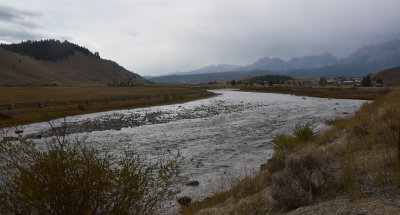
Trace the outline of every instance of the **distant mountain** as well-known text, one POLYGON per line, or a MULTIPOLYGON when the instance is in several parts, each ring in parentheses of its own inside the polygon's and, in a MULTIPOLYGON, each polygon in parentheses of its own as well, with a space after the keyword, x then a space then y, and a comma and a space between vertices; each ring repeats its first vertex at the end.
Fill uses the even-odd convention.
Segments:
POLYGON ((148 79, 149 80, 156 83, 203 83, 218 80, 225 80, 225 81, 234 79, 246 76, 258 76, 270 74, 274 74, 277 75, 278 73, 273 71, 259 70, 255 70, 251 71, 233 71, 229 72, 209 73, 203 74, 181 75, 174 75, 155 77, 148 79))
POLYGON ((233 71, 239 68, 241 66, 230 64, 217 64, 219 65, 214 65, 208 66, 195 70, 194 70, 187 72, 185 72, 179 73, 183 75, 196 74, 214 73, 233 71))
POLYGON ((55 40, 44 40, 40 41, 28 41, 16 44, 0 44, 0 85, 9 84, 32 84, 55 83, 61 85, 101 84, 123 82, 129 82, 135 84, 144 83, 146 80, 140 76, 127 70, 115 62, 110 60, 101 59, 98 53, 91 53, 88 49, 66 41, 62 42, 55 40))
POLYGON ((336 57, 329 53, 324 53, 324 54, 316 56, 307 56, 300 58, 294 58, 290 61, 288 63, 290 68, 293 69, 315 68, 320 68, 334 65, 338 64, 338 60, 336 57))
POLYGON ((263 70, 269 70, 278 71, 285 70, 289 69, 287 63, 284 61, 278 58, 273 58, 265 57, 258 60, 254 63, 250 65, 238 68, 237 70, 240 71, 249 71, 258 69, 263 70))
MULTIPOLYGON (((383 70, 391 68, 400 66, 400 41, 398 39, 379 44, 368 45, 361 48, 352 54, 341 62, 342 64, 351 65, 359 65, 365 68, 361 75, 363 76, 383 70)), ((353 71, 347 71, 351 74, 353 71)))
POLYGON ((400 40, 396 39, 398 40, 394 40, 379 44, 369 45, 363 47, 351 54, 348 58, 344 59, 341 63, 348 64, 384 64, 388 66, 395 64, 399 65, 400 61, 400 40))
POLYGON ((293 76, 316 77, 322 77, 320 76, 331 77, 343 76, 352 77, 361 77, 386 69, 400 66, 400 40, 394 40, 379 44, 365 46, 354 52, 347 58, 339 60, 330 53, 326 53, 316 56, 307 56, 300 58, 294 58, 289 61, 285 61, 278 58, 273 58, 265 57, 260 59, 254 63, 247 66, 237 68, 234 72, 227 72, 217 76, 213 73, 209 73, 199 76, 193 76, 187 75, 182 77, 174 76, 163 76, 149 79, 152 81, 163 83, 198 82, 204 82, 216 80, 232 80, 241 77, 237 75, 250 76, 253 71, 257 71, 257 75, 276 74, 293 76))
MULTIPOLYGON (((200 68, 200 69, 193 70, 185 72, 176 72, 170 73, 166 75, 162 75, 165 76, 184 75, 200 74, 211 73, 217 73, 222 72, 233 71, 241 67, 242 66, 230 64, 219 64, 217 65, 212 65, 200 68)), ((161 76, 147 76, 145 77, 150 79, 152 78, 159 77, 161 76)))
POLYGON ((294 76, 299 76, 318 77, 323 76, 330 77, 345 76, 360 77, 383 70, 395 67, 400 66, 400 40, 393 40, 384 43, 364 46, 353 53, 347 58, 340 60, 337 65, 312 69, 312 68, 303 69, 290 71, 286 74, 294 76))
POLYGON ((281 71, 297 69, 312 68, 319 68, 338 64, 338 61, 336 57, 329 53, 325 53, 317 56, 307 56, 300 58, 294 58, 289 61, 285 61, 278 58, 273 58, 265 57, 260 59, 254 63, 250 65, 238 68, 237 70, 244 71, 249 71, 257 69, 266 70, 281 71))

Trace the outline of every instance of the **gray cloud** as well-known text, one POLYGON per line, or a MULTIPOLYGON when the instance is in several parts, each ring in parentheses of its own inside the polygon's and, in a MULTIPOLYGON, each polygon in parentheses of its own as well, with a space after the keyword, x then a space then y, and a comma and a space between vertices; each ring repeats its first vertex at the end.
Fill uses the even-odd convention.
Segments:
POLYGON ((340 57, 345 57, 363 45, 382 42, 400 37, 400 30, 398 22, 400 18, 400 0, 338 0, 332 1, 310 0, 205 0, 200 1, 178 0, 104 0, 100 1, 90 0, 81 1, 75 0, 59 0, 55 3, 51 0, 2 0, 7 7, 0 7, 0 29, 2 37, 9 40, 32 39, 44 37, 68 38, 95 51, 100 51, 101 56, 115 60, 130 69, 141 74, 156 74, 189 70, 212 64, 222 63, 249 64, 264 56, 286 58, 330 52, 340 57))
POLYGON ((34 21, 35 18, 40 16, 40 14, 32 11, 21 10, 11 7, 0 5, 0 39, 4 41, 11 42, 22 40, 31 39, 38 39, 44 36, 40 31, 43 27, 41 25, 34 21))
POLYGON ((0 5, 0 20, 5 21, 22 20, 28 17, 36 17, 41 15, 38 13, 33 12, 29 11, 21 10, 14 8, 0 5))

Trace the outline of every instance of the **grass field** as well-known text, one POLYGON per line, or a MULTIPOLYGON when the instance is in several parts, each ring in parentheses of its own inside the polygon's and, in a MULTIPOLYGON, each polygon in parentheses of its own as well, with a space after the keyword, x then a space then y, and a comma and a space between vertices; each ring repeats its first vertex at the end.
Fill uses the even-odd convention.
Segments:
POLYGON ((207 92, 187 95, 186 93, 197 91, 193 89, 175 86, 148 86, 144 87, 0 87, 0 105, 20 103, 53 102, 81 101, 99 99, 107 99, 120 98, 116 101, 99 103, 77 104, 73 104, 47 107, 49 106, 7 110, 0 110, 0 127, 10 126, 33 122, 44 121, 56 118, 68 116, 116 109, 120 109, 140 107, 170 103, 182 102, 205 97, 213 95, 207 92), (140 96, 153 96, 163 94, 174 94, 176 95, 166 98, 161 97, 159 98, 129 99, 129 97, 140 96))
POLYGON ((354 99, 359 99, 372 100, 376 98, 384 95, 390 92, 390 89, 382 88, 361 88, 339 87, 285 87, 243 87, 239 89, 243 91, 256 92, 278 93, 287 94, 292 94, 302 96, 306 96, 326 98, 354 99))

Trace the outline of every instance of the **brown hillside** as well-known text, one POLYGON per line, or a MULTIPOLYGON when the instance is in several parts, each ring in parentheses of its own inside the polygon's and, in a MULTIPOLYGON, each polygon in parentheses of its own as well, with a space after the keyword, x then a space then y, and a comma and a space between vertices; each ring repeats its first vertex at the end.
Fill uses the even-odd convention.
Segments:
POLYGON ((0 85, 9 84, 27 84, 31 83, 35 84, 52 83, 56 83, 60 85, 82 85, 104 84, 112 82, 126 81, 130 80, 134 83, 142 83, 146 81, 140 76, 123 69, 117 68, 108 61, 91 56, 75 51, 73 56, 67 58, 56 62, 37 60, 31 57, 22 55, 8 51, 0 47, 0 85))
POLYGON ((383 84, 389 86, 400 86, 400 67, 395 67, 397 68, 393 68, 381 71, 373 75, 373 78, 377 79, 381 79, 383 80, 383 84))

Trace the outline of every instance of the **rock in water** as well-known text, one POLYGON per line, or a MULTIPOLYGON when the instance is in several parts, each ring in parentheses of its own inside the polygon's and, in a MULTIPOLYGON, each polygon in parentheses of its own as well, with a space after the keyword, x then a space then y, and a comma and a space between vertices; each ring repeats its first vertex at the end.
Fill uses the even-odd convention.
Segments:
POLYGON ((191 198, 187 196, 184 196, 178 199, 178 203, 182 206, 188 206, 192 201, 192 199, 191 198))
POLYGON ((188 186, 198 186, 199 184, 199 182, 197 181, 191 181, 186 184, 188 186))

